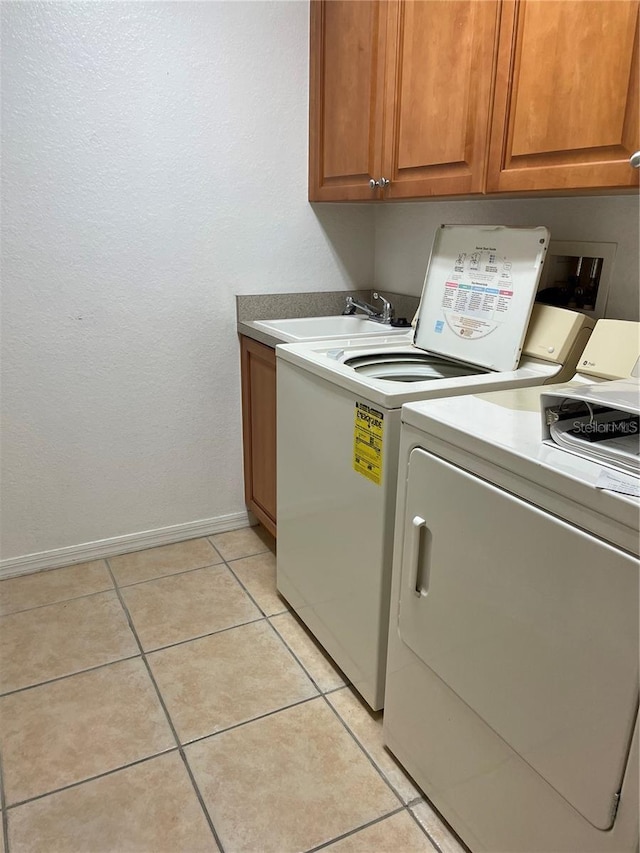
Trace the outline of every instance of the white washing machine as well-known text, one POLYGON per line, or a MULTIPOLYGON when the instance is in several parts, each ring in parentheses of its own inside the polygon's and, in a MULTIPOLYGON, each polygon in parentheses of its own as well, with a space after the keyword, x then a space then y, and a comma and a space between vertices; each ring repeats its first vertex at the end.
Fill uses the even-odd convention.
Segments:
MULTIPOLYGON (((595 488, 602 466, 542 442, 540 390, 531 387, 413 404, 403 407, 384 728, 385 743, 474 853, 634 853, 638 845, 638 690, 639 498, 595 488)), ((639 324, 603 320, 597 324, 581 360, 580 375, 559 390, 576 384, 632 375, 639 365, 639 324)))
POLYGON ((548 239, 547 229, 522 229, 449 227, 439 230, 427 272, 415 345, 370 341, 345 348, 343 343, 314 343, 277 347, 277 501, 278 523, 277 588, 373 709, 381 708, 383 703, 401 405, 409 401, 509 387, 537 385, 572 376, 593 324, 588 317, 561 309, 536 304, 521 357, 523 339, 548 239))

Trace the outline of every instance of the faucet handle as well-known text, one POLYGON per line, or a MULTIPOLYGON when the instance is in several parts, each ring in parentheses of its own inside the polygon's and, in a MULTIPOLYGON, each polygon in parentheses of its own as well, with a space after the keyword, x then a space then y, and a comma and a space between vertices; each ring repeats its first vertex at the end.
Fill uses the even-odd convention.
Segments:
POLYGON ((352 315, 356 312, 356 307, 351 296, 346 296, 346 302, 345 307, 342 314, 347 316, 352 315))
POLYGON ((373 292, 372 295, 373 299, 379 300, 383 303, 382 318, 382 322, 386 323, 390 323, 394 316, 394 309, 392 303, 385 298, 381 296, 378 292, 373 292))

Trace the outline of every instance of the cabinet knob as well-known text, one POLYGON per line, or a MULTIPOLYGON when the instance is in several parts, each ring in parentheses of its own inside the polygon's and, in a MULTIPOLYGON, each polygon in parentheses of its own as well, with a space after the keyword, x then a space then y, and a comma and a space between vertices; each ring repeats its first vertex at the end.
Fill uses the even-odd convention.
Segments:
POLYGON ((629 159, 630 165, 634 168, 640 168, 640 151, 636 151, 629 159))
POLYGON ((385 178, 386 177, 382 177, 378 180, 370 179, 369 184, 370 188, 372 189, 381 188, 383 189, 390 184, 390 180, 385 178))

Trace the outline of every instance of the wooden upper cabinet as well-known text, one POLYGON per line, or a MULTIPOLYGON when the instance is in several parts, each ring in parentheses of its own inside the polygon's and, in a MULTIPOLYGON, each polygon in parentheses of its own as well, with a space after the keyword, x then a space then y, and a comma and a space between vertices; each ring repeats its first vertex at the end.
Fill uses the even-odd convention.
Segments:
POLYGON ((499 3, 487 0, 390 0, 388 7, 383 175, 390 182, 384 193, 386 198, 482 193, 484 184, 499 3))
POLYGON ((638 170, 630 167, 629 158, 640 146, 638 127, 638 1, 629 0, 503 0, 499 49, 487 182, 487 192, 614 188, 637 186, 638 170))
POLYGON ((311 67, 309 197, 311 201, 398 198, 483 192, 492 80, 495 59, 498 0, 325 0, 311 0, 311 67), (383 188, 370 188, 371 179, 387 185, 383 188))
POLYGON ((309 199, 313 201, 334 200, 368 200, 379 197, 379 191, 370 188, 369 182, 379 178, 381 166, 383 95, 383 62, 386 20, 386 3, 363 0, 311 0, 310 126, 309 199))
POLYGON ((628 160, 639 148, 638 24, 640 0, 324 0, 311 0, 311 64, 309 197, 311 201, 394 199, 481 193, 520 193, 602 191, 637 187, 639 173, 628 160))

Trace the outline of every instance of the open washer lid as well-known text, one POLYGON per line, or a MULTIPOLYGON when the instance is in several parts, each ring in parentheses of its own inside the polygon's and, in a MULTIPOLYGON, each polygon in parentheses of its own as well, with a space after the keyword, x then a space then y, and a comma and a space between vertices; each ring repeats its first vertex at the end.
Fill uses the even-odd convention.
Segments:
POLYGON ((513 370, 517 367, 551 233, 545 227, 517 228, 502 226, 474 226, 442 225, 436 233, 426 273, 414 342, 415 346, 432 353, 497 371, 513 370))

